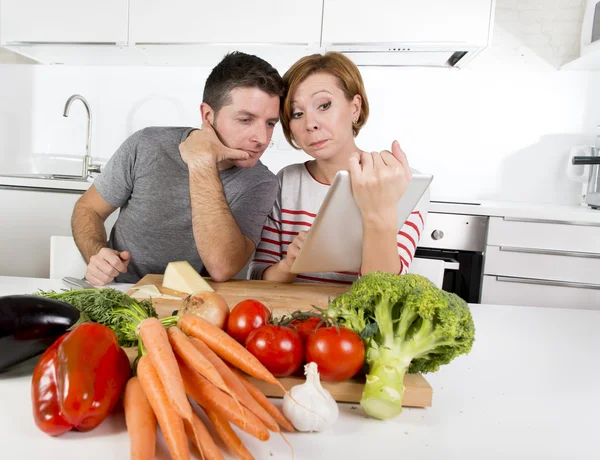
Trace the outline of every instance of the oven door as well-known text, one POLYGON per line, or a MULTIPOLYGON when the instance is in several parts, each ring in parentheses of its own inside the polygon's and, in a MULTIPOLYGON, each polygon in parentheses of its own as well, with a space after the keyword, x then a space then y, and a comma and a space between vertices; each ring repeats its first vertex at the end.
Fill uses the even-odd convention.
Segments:
POLYGON ((483 255, 486 242, 488 223, 488 216, 480 216, 429 212, 427 216, 424 230, 415 253, 416 257, 444 260, 446 263, 442 288, 448 292, 454 293, 470 303, 480 303, 483 269, 483 255))

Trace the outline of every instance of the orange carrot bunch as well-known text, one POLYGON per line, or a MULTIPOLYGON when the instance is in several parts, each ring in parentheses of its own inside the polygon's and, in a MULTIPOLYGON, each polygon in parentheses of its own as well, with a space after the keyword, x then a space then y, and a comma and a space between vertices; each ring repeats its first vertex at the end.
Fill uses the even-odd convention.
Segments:
POLYGON ((190 459, 190 439, 205 460, 224 459, 221 450, 190 403, 190 398, 203 410, 224 445, 233 454, 242 459, 254 458, 232 428, 231 424, 262 441, 270 439, 269 431, 281 433, 280 426, 289 431, 293 431, 292 425, 269 399, 249 382, 240 371, 283 388, 277 379, 246 349, 223 331, 200 317, 188 314, 177 318, 177 325, 166 328, 156 317, 142 320, 138 330, 142 345, 137 367, 137 377, 133 377, 126 386, 124 400, 125 416, 131 444, 131 459, 154 459, 156 438, 156 425, 160 427, 171 455, 175 459, 190 459))

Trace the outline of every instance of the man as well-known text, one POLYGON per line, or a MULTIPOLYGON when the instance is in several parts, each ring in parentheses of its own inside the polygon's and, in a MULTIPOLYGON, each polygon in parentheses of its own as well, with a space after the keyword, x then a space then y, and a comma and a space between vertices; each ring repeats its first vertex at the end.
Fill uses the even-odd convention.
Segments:
POLYGON ((206 82, 201 107, 202 129, 169 127, 151 127, 136 132, 123 143, 90 188, 76 203, 72 218, 72 228, 76 244, 87 261, 86 279, 98 287, 113 281, 131 283, 150 273, 163 273, 169 261, 186 260, 197 270, 219 282, 228 280, 240 271, 249 260, 260 239, 262 226, 274 203, 278 190, 277 179, 259 160, 270 142, 274 127, 278 121, 280 100, 284 92, 283 80, 275 69, 259 57, 236 52, 228 55, 212 70, 206 82), (118 208, 120 212, 107 243, 104 221, 118 208))

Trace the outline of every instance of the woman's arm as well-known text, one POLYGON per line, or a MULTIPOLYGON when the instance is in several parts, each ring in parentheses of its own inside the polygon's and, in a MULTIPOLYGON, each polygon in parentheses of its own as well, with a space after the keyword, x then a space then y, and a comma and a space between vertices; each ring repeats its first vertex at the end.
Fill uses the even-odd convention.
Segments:
POLYGON ((403 270, 403 265, 398 255, 397 236, 397 228, 398 224, 397 209, 391 210, 388 215, 379 217, 371 215, 363 216, 363 243, 361 273, 364 274, 375 271, 383 271, 391 273, 401 273, 403 270))
MULTIPOLYGON (((407 188, 412 176, 406 157, 400 148, 399 144, 395 141, 392 146, 392 153, 387 151, 369 153, 365 152, 352 158, 350 163, 352 187, 354 196, 361 211, 363 227, 363 247, 361 273, 366 273, 374 271, 383 271, 391 273, 403 273, 408 268, 399 256, 398 225, 397 205, 407 188)), ((410 257, 414 255, 415 246, 410 257)))
POLYGON ((280 262, 282 257, 281 228, 280 219, 278 220, 275 216, 277 213, 278 204, 276 203, 272 211, 267 218, 261 236, 261 240, 256 249, 253 260, 250 264, 247 276, 250 279, 254 279, 258 280, 265 279, 264 275, 269 268, 274 266, 280 262))

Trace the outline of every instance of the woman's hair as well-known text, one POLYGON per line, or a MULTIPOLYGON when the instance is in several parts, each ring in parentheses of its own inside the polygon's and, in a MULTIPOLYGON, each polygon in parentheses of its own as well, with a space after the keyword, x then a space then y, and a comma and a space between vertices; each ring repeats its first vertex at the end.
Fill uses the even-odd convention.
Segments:
POLYGON ((328 73, 337 79, 340 88, 344 93, 348 101, 351 101, 356 94, 360 95, 362 100, 360 114, 356 123, 352 125, 353 135, 357 135, 366 122, 369 114, 369 105, 361 74, 356 65, 346 56, 338 52, 328 52, 322 55, 316 54, 303 57, 291 66, 284 75, 283 79, 286 89, 286 93, 281 106, 281 120, 283 132, 287 140, 295 149, 299 149, 290 130, 290 122, 292 114, 292 98, 298 86, 310 76, 319 73, 328 73))

